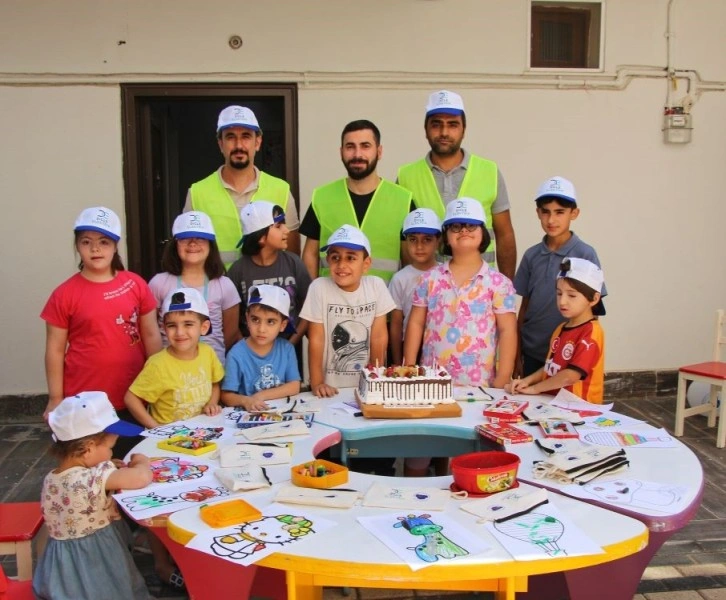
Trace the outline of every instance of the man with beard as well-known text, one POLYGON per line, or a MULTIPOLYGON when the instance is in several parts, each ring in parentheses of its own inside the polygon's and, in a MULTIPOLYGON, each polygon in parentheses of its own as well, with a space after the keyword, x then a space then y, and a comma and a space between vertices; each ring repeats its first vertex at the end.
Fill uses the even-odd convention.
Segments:
POLYGON ((480 202, 484 209, 491 242, 482 258, 510 279, 514 278, 516 261, 516 243, 510 216, 510 207, 505 183, 496 163, 469 153, 461 147, 466 127, 466 118, 462 97, 452 91, 442 90, 430 95, 426 109, 425 132, 431 150, 424 158, 401 167, 398 172, 398 183, 412 192, 414 204, 419 208, 431 208, 443 219, 445 207, 450 201, 462 197, 474 198, 480 202))
POLYGON ((197 210, 207 213, 212 219, 221 256, 227 268, 239 257, 237 245, 243 234, 239 211, 253 200, 265 200, 283 208, 289 233, 287 250, 296 254, 300 253, 299 220, 296 206, 288 183, 259 170, 254 164, 255 155, 261 147, 262 133, 255 115, 249 108, 234 105, 226 108, 219 114, 217 129, 217 142, 225 161, 219 169, 204 179, 193 184, 188 191, 183 211, 197 210))
POLYGON ((376 172, 377 164, 382 155, 383 148, 380 143, 380 133, 375 124, 367 120, 356 120, 346 125, 342 132, 340 154, 348 176, 317 188, 313 191, 311 205, 304 218, 299 231, 308 237, 303 250, 302 258, 312 279, 329 274, 324 253, 320 253, 320 239, 325 240, 343 225, 347 224, 362 230, 370 241, 372 264, 368 274, 380 276, 388 283, 400 266, 402 223, 412 207, 410 192, 391 182, 383 179, 376 172))

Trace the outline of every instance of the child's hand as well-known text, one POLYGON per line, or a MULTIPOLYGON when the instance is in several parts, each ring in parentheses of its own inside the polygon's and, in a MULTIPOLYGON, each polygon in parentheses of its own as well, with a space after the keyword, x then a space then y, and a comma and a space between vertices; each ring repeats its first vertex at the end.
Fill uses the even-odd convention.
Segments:
POLYGON ((114 465, 117 469, 124 468, 128 466, 128 464, 123 461, 123 460, 115 458, 110 459, 114 465))
POLYGON ((265 401, 260 399, 256 394, 251 396, 247 397, 245 404, 245 409, 248 411, 263 411, 269 408, 265 401))
POLYGON ((522 379, 517 378, 510 381, 511 382, 504 384, 503 388, 505 392, 513 394, 517 393, 521 393, 520 390, 527 387, 527 384, 524 383, 522 379))
POLYGON ((311 391, 318 397, 332 397, 338 394, 338 389, 324 383, 323 383, 313 386, 311 391))
POLYGON ((131 455, 130 460, 126 466, 130 467, 143 466, 148 466, 150 469, 150 461, 149 457, 143 454, 137 454, 139 453, 131 455))
POLYGON ((43 418, 47 423, 48 419, 48 414, 58 406, 62 402, 62 398, 57 399, 49 399, 46 407, 43 413, 43 418))
POLYGON ((221 408, 218 403, 209 402, 203 407, 202 411, 205 415, 210 416, 215 416, 221 412, 221 408))

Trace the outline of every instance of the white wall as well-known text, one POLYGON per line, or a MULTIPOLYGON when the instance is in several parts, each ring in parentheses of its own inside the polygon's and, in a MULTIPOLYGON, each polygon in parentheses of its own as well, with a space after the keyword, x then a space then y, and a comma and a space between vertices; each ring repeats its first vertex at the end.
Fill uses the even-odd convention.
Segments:
MULTIPOLYGON (((446 86, 464 95, 469 126, 464 146, 499 163, 507 181, 520 254, 541 237, 532 199, 539 182, 556 173, 572 179, 577 185, 582 212, 574 230, 599 251, 610 292, 605 320, 608 370, 661 369, 709 357, 712 313, 726 302, 723 241, 726 179, 726 93, 706 90, 693 108, 694 142, 680 146, 662 143, 661 115, 667 87, 664 78, 636 78, 620 91, 515 88, 527 64, 527 0, 372 0, 364 4, 342 0, 219 1, 4 0, 0 5, 0 193, 3 201, 0 324, 5 335, 0 356, 0 395, 44 392, 43 363, 44 326, 38 315, 50 291, 73 272, 72 223, 81 208, 102 203, 124 214, 119 83, 135 81, 214 82, 299 81, 299 119, 301 203, 306 208, 312 188, 343 174, 337 151, 341 126, 354 118, 371 118, 382 129, 384 152, 379 172, 391 178, 401 163, 420 157, 427 148, 423 133, 423 110, 428 92, 446 86), (244 37, 244 48, 233 52, 226 41, 234 32, 244 37)), ((621 65, 665 66, 666 0, 606 0, 605 76, 615 75, 621 65)), ((707 0, 675 0, 672 13, 673 68, 693 70, 722 91, 726 80, 726 45, 720 25, 726 21, 726 3, 707 0)), ((685 95, 685 82, 680 80, 674 98, 685 95)))

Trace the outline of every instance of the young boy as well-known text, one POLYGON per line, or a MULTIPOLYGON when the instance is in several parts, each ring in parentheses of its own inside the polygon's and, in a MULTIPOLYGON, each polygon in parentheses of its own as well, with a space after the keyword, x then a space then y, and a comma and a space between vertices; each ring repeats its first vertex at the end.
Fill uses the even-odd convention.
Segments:
MULTIPOLYGON (((561 262, 568 257, 584 258, 596 264, 600 264, 595 250, 580 239, 570 228, 572 222, 580 215, 574 185, 567 179, 556 176, 546 181, 540 186, 536 199, 536 211, 545 235, 541 242, 526 251, 518 268, 513 282, 517 293, 523 298, 518 316, 519 340, 519 353, 521 361, 521 375, 527 376, 542 368, 548 354, 551 335, 562 319, 557 307, 554 284, 561 262)), ((602 296, 608 295, 603 285, 602 296)))
POLYGON ((366 364, 378 362, 384 365, 388 338, 386 315, 396 306, 383 280, 376 276, 363 276, 372 265, 369 240, 358 228, 344 224, 330 236, 322 251, 327 253, 327 262, 330 269, 330 277, 322 277, 312 281, 300 317, 308 321, 309 362, 311 391, 318 397, 333 397, 340 387, 354 387, 358 385, 359 372, 366 364))
POLYGON ((284 334, 294 334, 295 329, 290 320, 290 297, 284 289, 277 286, 264 284, 250 287, 247 303, 246 316, 248 336, 234 345, 229 351, 226 361, 226 373, 223 381, 221 398, 223 403, 230 406, 241 406, 247 410, 266 410, 266 401, 297 394, 300 390, 301 379, 293 346, 289 341, 277 336, 284 334))
POLYGON ((403 337, 412 305, 413 292, 421 274, 425 272, 437 264, 436 255, 441 240, 441 222, 437 214, 432 209, 422 208, 410 212, 404 221, 402 233, 410 263, 392 276, 389 286, 389 290, 396 306, 391 313, 389 339, 392 364, 397 365, 402 364, 403 354, 403 337))
POLYGON ((232 264, 227 274, 237 288, 242 301, 240 313, 240 327, 243 337, 248 337, 246 305, 249 289, 255 285, 265 284, 276 285, 286 290, 289 296, 290 311, 288 317, 297 326, 289 332, 283 333, 282 337, 289 340, 296 349, 296 353, 301 356, 301 341, 307 330, 307 322, 296 320, 311 281, 308 272, 299 256, 291 252, 287 252, 289 231, 285 223, 285 215, 282 208, 270 202, 259 200, 248 204, 239 212, 244 234, 238 245, 241 249, 242 256, 232 264))
POLYGON ((212 416, 219 413, 220 382, 225 371, 211 346, 199 342, 200 337, 211 331, 208 306, 199 291, 193 288, 181 288, 171 292, 165 297, 161 308, 163 327, 170 345, 148 359, 143 369, 132 384, 124 398, 127 407, 135 419, 146 428, 153 428, 163 424, 193 417, 202 413, 212 416), (148 413, 144 401, 149 405, 148 413))
POLYGON ((535 394, 557 390, 564 387, 583 399, 596 404, 603 402, 604 367, 604 334, 596 315, 605 314, 600 295, 603 285, 603 274, 600 268, 588 260, 577 258, 567 258, 562 263, 556 281, 557 305, 560 313, 567 321, 560 324, 552 335, 548 357, 544 367, 522 379, 517 379, 504 387, 508 393, 535 394))

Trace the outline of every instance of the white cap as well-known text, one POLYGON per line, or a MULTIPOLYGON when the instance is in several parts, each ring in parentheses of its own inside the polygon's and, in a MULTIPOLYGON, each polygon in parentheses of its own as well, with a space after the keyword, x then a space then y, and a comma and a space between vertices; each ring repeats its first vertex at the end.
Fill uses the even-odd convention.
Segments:
MULTIPOLYGON (((179 288, 168 293, 161 305, 161 314, 162 318, 169 312, 191 311, 199 314, 209 319, 210 317, 208 306, 202 294, 196 288, 179 288)), ((210 327, 207 335, 212 332, 210 320, 210 327)))
POLYGON ((242 222, 243 237, 237 245, 239 247, 246 236, 268 227, 276 223, 285 222, 285 216, 284 212, 275 217, 273 214, 276 204, 262 200, 257 200, 250 203, 241 209, 240 214, 241 224, 242 222))
POLYGON ((104 432, 129 437, 137 436, 143 431, 143 427, 119 419, 106 393, 101 391, 85 391, 73 396, 67 397, 53 410, 48 414, 48 422, 56 441, 69 441, 104 432))
POLYGON ((421 208, 410 212, 406 217, 403 223, 402 233, 405 235, 413 233, 434 234, 441 234, 441 221, 438 216, 433 210, 426 208, 421 208))
MULTIPOLYGON (((585 259, 573 257, 568 257, 563 260, 560 266, 560 271, 558 272, 557 279, 566 278, 573 279, 582 283, 596 292, 602 293, 604 281, 604 276, 602 270, 597 265, 590 261, 585 259)), ((601 299, 593 308, 593 314, 598 315, 605 315, 605 309, 601 299)))
POLYGON ((546 197, 554 197, 562 199, 566 201, 576 203, 577 200, 575 188, 571 181, 560 176, 556 176, 547 180, 543 183, 539 187, 535 201, 539 200, 546 197))
POLYGON ((213 225, 211 219, 206 213, 198 211, 190 211, 177 216, 173 224, 172 231, 173 238, 179 239, 198 238, 213 241, 216 239, 213 225))
POLYGON ((435 114, 448 114, 457 116, 464 114, 464 105, 461 96, 457 93, 446 90, 441 90, 430 94, 426 108, 426 117, 435 114))
POLYGON ((289 320, 285 332, 294 333, 295 329, 290 318, 290 297, 287 291, 282 287, 266 284, 261 284, 250 287, 248 295, 248 308, 253 305, 258 304, 276 310, 289 320))
POLYGON ((328 239, 326 245, 321 248, 321 251, 325 252, 332 246, 341 247, 356 250, 365 250, 370 257, 371 253, 370 244, 368 239, 362 231, 350 225, 346 224, 337 229, 328 239))
POLYGON ((443 224, 445 226, 454 223, 471 223, 486 226, 486 219, 483 208, 480 202, 472 198, 462 197, 451 201, 446 207, 445 218, 443 224))
POLYGON ((257 132, 261 131, 255 115, 249 108, 241 106, 233 105, 227 107, 221 111, 218 118, 217 133, 227 128, 236 126, 250 129, 257 132))
POLYGON ((119 217, 114 211, 101 205, 100 207, 94 207, 83 210, 76 220, 74 227, 74 232, 85 231, 93 231, 101 233, 115 241, 119 241, 121 236, 121 226, 119 217))

